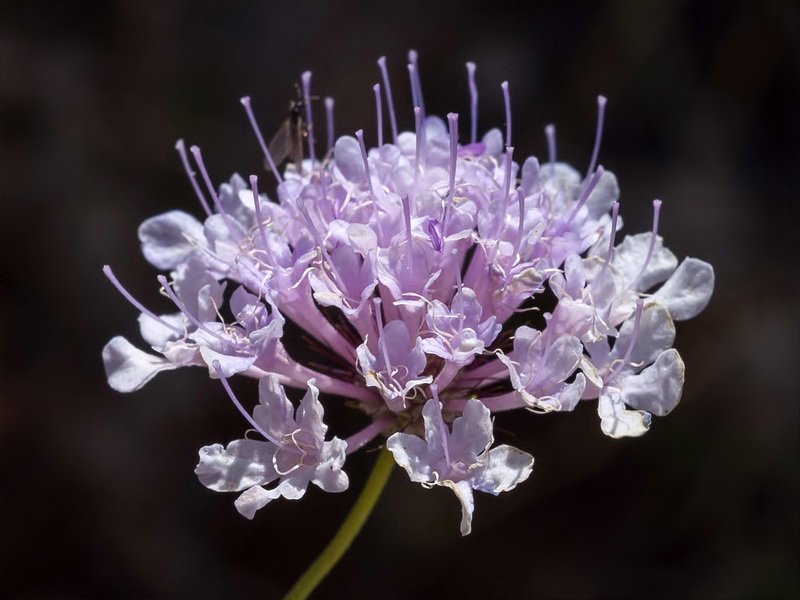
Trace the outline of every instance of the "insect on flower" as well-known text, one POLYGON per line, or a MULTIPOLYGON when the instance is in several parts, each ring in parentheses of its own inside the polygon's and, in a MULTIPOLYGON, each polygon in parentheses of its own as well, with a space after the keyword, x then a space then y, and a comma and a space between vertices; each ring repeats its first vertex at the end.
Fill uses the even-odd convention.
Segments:
MULTIPOLYGON (((279 167, 284 160, 288 159, 299 168, 303 159, 303 145, 304 139, 307 135, 307 124, 304 117, 305 101, 299 86, 295 84, 296 97, 289 102, 289 114, 271 139, 268 148, 276 166, 279 167)), ((267 171, 272 171, 265 158, 264 164, 267 171)))

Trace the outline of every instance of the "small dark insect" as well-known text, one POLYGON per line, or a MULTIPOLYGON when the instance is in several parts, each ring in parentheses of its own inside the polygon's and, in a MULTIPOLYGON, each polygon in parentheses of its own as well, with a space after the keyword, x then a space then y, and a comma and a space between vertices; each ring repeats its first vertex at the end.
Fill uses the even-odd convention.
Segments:
MULTIPOLYGON (((300 88, 296 84, 296 99, 291 100, 289 106, 289 115, 272 138, 268 147, 269 152, 276 166, 279 167, 282 162, 288 158, 291 162, 300 167, 303 157, 303 141, 307 133, 306 122, 304 116, 305 103, 300 88)), ((270 170, 269 164, 265 164, 265 169, 270 170)))

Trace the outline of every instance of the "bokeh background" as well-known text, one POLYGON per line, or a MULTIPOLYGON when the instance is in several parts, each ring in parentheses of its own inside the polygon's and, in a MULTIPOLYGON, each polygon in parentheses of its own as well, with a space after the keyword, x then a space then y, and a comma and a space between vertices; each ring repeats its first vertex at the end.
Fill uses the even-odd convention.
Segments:
MULTIPOLYGON (((639 440, 613 440, 602 435, 592 403, 566 415, 502 414, 498 437, 536 455, 534 475, 510 494, 478 495, 473 534, 463 539, 458 533, 459 505, 447 489, 424 490, 396 470, 378 507, 348 555, 318 590, 318 598, 794 598, 798 596, 798 259, 800 11, 796 2, 429 2, 53 1, 4 1, 0 15, 2 322, 0 444, 0 595, 10 598, 279 598, 326 543, 352 505, 375 457, 361 452, 347 461, 352 489, 337 496, 311 489, 301 502, 274 502, 251 523, 235 513, 233 497, 202 488, 192 473, 200 446, 239 438, 246 426, 220 388, 199 369, 162 374, 140 392, 122 396, 105 385, 99 349, 115 334, 138 340, 136 313, 100 274, 107 262, 137 297, 160 313, 170 306, 157 292, 156 273, 140 256, 135 227, 147 217, 174 208, 201 214, 172 147, 179 136, 201 146, 215 180, 262 172, 259 151, 237 99, 251 94, 265 133, 278 129, 300 72, 310 68, 316 93, 335 97, 338 133, 363 128, 375 144, 372 85, 380 80, 375 59, 387 55, 402 127, 413 123, 405 63, 408 48, 418 50, 428 113, 468 112, 465 61, 477 61, 481 130, 503 125, 501 81, 511 81, 516 156, 546 155, 543 126, 556 122, 560 157, 584 169, 591 154, 598 92, 610 98, 600 162, 619 176, 626 232, 649 230, 652 198, 664 199, 660 233, 677 256, 696 255, 716 265, 717 289, 704 314, 679 326, 676 344, 688 367, 682 405, 639 440)), ((243 399, 255 400, 255 385, 247 380, 235 387, 243 399)), ((333 432, 348 416, 329 411, 333 432)))

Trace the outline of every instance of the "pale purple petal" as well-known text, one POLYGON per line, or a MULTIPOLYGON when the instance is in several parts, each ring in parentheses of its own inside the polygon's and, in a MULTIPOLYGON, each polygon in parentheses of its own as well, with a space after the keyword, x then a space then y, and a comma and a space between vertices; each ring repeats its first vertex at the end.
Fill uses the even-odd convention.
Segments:
POLYGON ((158 269, 165 270, 173 269, 197 252, 198 245, 203 245, 204 241, 203 226, 199 221, 187 213, 175 210, 148 219, 141 224, 138 233, 142 246, 142 252, 145 258, 158 269))
POLYGON ((109 386, 119 392, 131 392, 140 389, 158 373, 165 370, 174 369, 181 365, 174 364, 163 358, 148 354, 135 347, 123 337, 118 336, 111 339, 103 349, 102 355, 109 386))
POLYGON ((278 474, 273 467, 273 458, 278 448, 270 443, 251 440, 237 440, 229 443, 226 449, 220 444, 203 447, 199 453, 200 461, 195 470, 201 483, 212 490, 223 492, 239 491, 266 484, 278 478, 278 474))

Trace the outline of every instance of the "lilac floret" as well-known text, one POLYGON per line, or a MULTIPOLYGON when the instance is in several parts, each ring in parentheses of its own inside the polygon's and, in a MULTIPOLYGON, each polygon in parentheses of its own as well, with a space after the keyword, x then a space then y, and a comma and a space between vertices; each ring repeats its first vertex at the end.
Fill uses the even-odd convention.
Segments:
POLYGON ((322 422, 323 412, 313 380, 308 382, 308 390, 295 413, 276 377, 270 376, 261 379, 259 387, 259 404, 253 412, 253 419, 272 441, 259 441, 248 439, 235 440, 224 447, 220 443, 200 449, 200 461, 194 472, 206 487, 216 491, 243 491, 235 503, 237 510, 246 517, 252 519, 255 512, 276 498, 300 499, 311 482, 327 492, 342 492, 348 488, 348 476, 341 470, 345 460, 346 442, 335 437, 329 442, 323 441, 328 427, 322 422), (265 487, 277 480, 277 484, 269 489, 265 487))
POLYGON ((530 475, 533 465, 533 456, 505 444, 489 450, 493 442, 491 413, 479 400, 473 399, 466 403, 462 416, 455 419, 450 433, 443 421, 440 402, 432 398, 426 402, 422 412, 425 430, 425 440, 411 434, 395 433, 387 441, 387 447, 393 454, 397 463, 407 471, 412 481, 430 485, 440 485, 452 488, 462 505, 461 534, 466 535, 470 533, 472 516, 474 506, 472 490, 478 490, 495 495, 512 489, 530 475))

